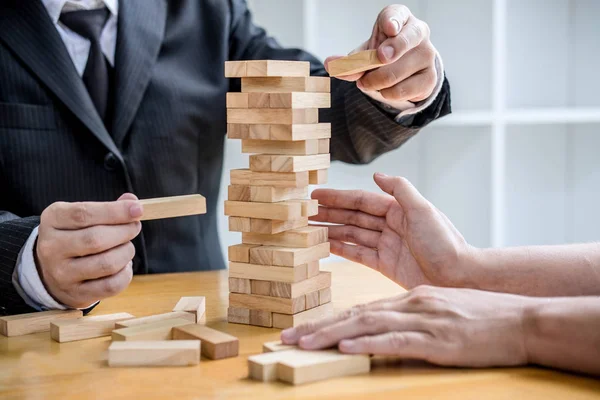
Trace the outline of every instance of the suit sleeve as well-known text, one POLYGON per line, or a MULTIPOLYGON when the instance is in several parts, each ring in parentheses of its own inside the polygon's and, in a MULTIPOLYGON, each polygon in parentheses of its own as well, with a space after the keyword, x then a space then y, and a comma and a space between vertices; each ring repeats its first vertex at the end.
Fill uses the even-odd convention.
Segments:
MULTIPOLYGON (((441 90, 431 105, 419 113, 399 122, 394 121, 396 115, 385 110, 379 103, 365 95, 351 82, 332 79, 331 95, 332 99, 332 108, 320 110, 320 119, 324 122, 330 122, 332 126, 331 151, 332 159, 355 164, 368 163, 384 153, 397 148, 419 132, 419 130, 431 122, 451 112, 449 83, 445 78, 441 90)), ((311 65, 311 75, 328 76, 324 66, 312 55, 299 49, 283 48, 261 28, 255 25, 245 0, 230 0, 231 13, 230 26, 229 60, 265 59, 309 61, 311 65)), ((231 82, 230 91, 240 91, 240 82, 236 79, 231 82)))

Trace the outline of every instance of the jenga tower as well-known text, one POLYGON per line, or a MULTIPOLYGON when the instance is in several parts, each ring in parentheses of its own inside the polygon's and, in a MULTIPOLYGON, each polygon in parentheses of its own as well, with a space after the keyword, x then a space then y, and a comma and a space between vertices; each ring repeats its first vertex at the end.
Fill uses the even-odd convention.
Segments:
POLYGON ((231 184, 228 189, 228 199, 225 203, 225 214, 229 216, 229 231, 242 232, 242 244, 229 247, 229 322, 276 328, 286 328, 331 314, 331 273, 319 271, 319 260, 330 256, 327 228, 308 226, 308 217, 318 214, 318 201, 308 199, 308 184, 325 184, 330 163, 329 144, 331 125, 318 122, 318 108, 330 108, 330 79, 326 77, 310 77, 310 64, 306 62, 264 60, 225 62, 225 76, 232 78, 241 78, 241 93, 227 93, 228 139, 242 139, 242 153, 251 153, 249 169, 232 170, 230 174, 231 184))

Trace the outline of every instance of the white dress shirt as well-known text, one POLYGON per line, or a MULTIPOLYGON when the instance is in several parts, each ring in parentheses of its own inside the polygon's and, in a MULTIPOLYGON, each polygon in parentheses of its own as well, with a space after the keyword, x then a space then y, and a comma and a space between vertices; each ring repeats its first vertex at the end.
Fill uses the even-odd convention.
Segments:
MULTIPOLYGON (((101 49, 111 66, 114 66, 117 35, 118 0, 42 0, 52 21, 56 27, 80 76, 83 76, 90 50, 90 41, 82 37, 68 28, 59 21, 61 13, 84 9, 96 9, 106 6, 110 14, 101 34, 100 41, 101 49)), ((35 228, 30 235, 25 245, 20 252, 13 275, 13 283, 17 291, 28 305, 38 310, 53 309, 66 309, 67 307, 57 302, 47 291, 38 273, 34 257, 34 248, 39 228, 35 228)), ((436 60, 436 68, 438 79, 435 89, 429 98, 416 106, 409 102, 397 102, 385 100, 378 92, 363 92, 368 96, 390 107, 390 112, 401 112, 396 116, 397 121, 414 114, 426 108, 435 100, 441 89, 444 78, 444 71, 441 58, 438 53, 436 60)))

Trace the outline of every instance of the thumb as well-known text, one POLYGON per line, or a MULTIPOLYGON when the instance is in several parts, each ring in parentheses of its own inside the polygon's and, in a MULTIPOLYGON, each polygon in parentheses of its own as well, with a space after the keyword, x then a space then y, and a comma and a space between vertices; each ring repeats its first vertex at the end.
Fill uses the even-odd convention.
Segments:
POLYGON ((374 174, 374 182, 385 192, 393 196, 403 208, 420 208, 429 207, 429 203, 411 183, 405 177, 394 177, 379 173, 374 174))
POLYGON ((396 61, 406 50, 399 48, 396 38, 401 32, 403 28, 407 23, 412 15, 410 11, 406 6, 398 5, 392 5, 384 8, 379 15, 373 32, 377 32, 377 37, 371 44, 372 48, 378 48, 378 53, 379 59, 386 63, 390 63, 396 61))
POLYGON ((124 193, 124 194, 120 196, 117 200, 117 201, 126 200, 139 200, 137 196, 131 193, 124 193))

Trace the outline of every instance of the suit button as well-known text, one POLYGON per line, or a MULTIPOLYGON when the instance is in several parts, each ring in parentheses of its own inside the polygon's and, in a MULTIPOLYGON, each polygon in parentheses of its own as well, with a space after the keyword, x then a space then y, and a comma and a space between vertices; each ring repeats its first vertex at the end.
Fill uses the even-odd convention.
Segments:
POLYGON ((112 153, 109 153, 105 156, 104 161, 104 168, 109 171, 112 171, 116 169, 119 165, 119 161, 116 156, 112 153))

